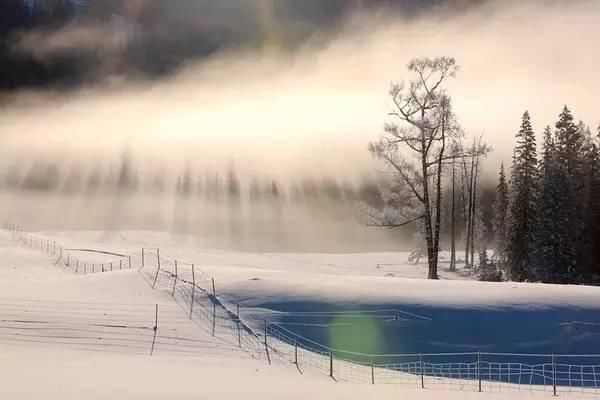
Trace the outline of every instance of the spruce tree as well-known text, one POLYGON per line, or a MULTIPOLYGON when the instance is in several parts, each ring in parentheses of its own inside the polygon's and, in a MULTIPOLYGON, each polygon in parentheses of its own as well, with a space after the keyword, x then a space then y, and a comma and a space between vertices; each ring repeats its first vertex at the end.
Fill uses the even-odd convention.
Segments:
POLYGON ((575 195, 571 181, 565 167, 557 161, 557 157, 548 158, 545 168, 540 195, 534 249, 530 276, 532 280, 548 283, 574 283, 577 279, 577 230, 573 222, 576 218, 577 211, 575 195))
MULTIPOLYGON (((582 173, 585 145, 585 134, 573 121, 574 119, 569 109, 566 105, 559 116, 559 119, 556 124, 556 142, 557 160, 561 165, 565 167, 567 173, 571 179, 581 179, 582 173)), ((580 180, 574 183, 581 184, 580 180)))
POLYGON ((487 250, 484 246, 479 253, 479 280, 481 281, 498 282, 502 281, 502 272, 498 270, 496 264, 492 261, 490 261, 487 254, 487 250))
POLYGON ((578 267, 583 271, 588 260, 586 260, 586 241, 583 236, 585 230, 584 225, 586 205, 586 173, 585 169, 586 161, 586 154, 590 144, 589 134, 586 134, 586 129, 585 125, 577 126, 574 122, 573 115, 566 105, 562 111, 556 124, 556 140, 555 144, 556 148, 557 162, 563 167, 569 178, 575 198, 577 212, 571 222, 573 225, 576 233, 576 237, 578 261, 578 267))
POLYGON ((502 269, 506 260, 507 230, 507 221, 509 202, 509 190, 507 182, 503 162, 500 168, 498 184, 496 188, 496 198, 493 205, 494 215, 493 221, 494 237, 496 244, 496 254, 502 269))
MULTIPOLYGON (((585 178, 586 176, 585 191, 585 204, 583 234, 585 250, 583 256, 585 264, 580 266, 583 274, 595 281, 600 280, 600 148, 598 144, 598 137, 594 139, 590 139, 590 145, 586 155, 585 178)), ((600 137, 600 126, 597 133, 600 137)))
POLYGON ((544 131, 543 141, 542 146, 542 158, 540 161, 540 176, 544 176, 545 165, 549 162, 550 158, 554 157, 556 150, 555 141, 552 134, 550 126, 547 126, 544 131))
POLYGON ((528 271, 530 264, 530 254, 533 249, 534 231, 536 216, 536 210, 538 174, 538 164, 537 160, 535 135, 532 127, 529 113, 527 111, 523 114, 521 127, 516 136, 517 142, 514 153, 511 175, 512 188, 511 188, 508 218, 507 246, 506 250, 508 271, 508 275, 511 280, 522 281, 528 279, 528 271))

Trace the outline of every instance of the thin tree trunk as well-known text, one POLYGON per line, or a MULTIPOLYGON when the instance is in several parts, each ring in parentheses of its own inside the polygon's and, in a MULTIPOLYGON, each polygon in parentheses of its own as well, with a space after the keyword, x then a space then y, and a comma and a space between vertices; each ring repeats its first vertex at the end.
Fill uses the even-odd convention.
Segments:
POLYGON ((442 123, 441 136, 441 146, 438 158, 437 166, 436 199, 436 216, 435 221, 434 244, 434 270, 430 279, 438 279, 438 275, 437 273, 438 267, 439 245, 441 221, 441 212, 442 190, 441 186, 442 174, 443 158, 445 150, 445 138, 446 130, 445 119, 442 123))
MULTIPOLYGON (((468 187, 468 177, 467 162, 466 157, 464 153, 464 147, 463 150, 462 160, 461 187, 462 209, 462 214, 464 222, 465 248, 466 250, 467 244, 466 238, 468 230, 468 216, 467 207, 468 203, 467 199, 468 187)), ((465 251, 465 260, 464 258, 465 265, 468 265, 468 259, 469 255, 467 251, 465 251)))
POLYGON ((421 145, 422 149, 421 156, 423 183, 423 201, 425 214, 424 217, 426 242, 427 246, 428 266, 428 279, 437 279, 436 263, 434 251, 434 242, 432 226, 431 204, 429 190, 427 150, 427 145, 424 131, 421 134, 421 145))
MULTIPOLYGON (((474 168, 475 158, 472 154, 471 163, 471 167, 470 174, 468 177, 468 182, 469 186, 468 191, 469 196, 468 203, 467 228, 467 233, 465 247, 465 266, 470 267, 473 262, 473 258, 469 259, 471 249, 472 237, 472 216, 473 194, 473 186, 474 168)), ((475 147, 473 144, 473 148, 475 147)))
POLYGON ((473 179, 473 195, 471 219, 471 232, 470 236, 471 242, 470 246, 471 254, 471 261, 474 265, 474 251, 475 253, 474 245, 475 229, 476 213, 477 185, 479 166, 479 156, 476 156, 475 167, 473 179))
POLYGON ((455 215, 455 158, 453 158, 452 165, 452 188, 451 211, 451 246, 450 267, 450 271, 456 271, 456 239, 455 224, 456 220, 455 215))

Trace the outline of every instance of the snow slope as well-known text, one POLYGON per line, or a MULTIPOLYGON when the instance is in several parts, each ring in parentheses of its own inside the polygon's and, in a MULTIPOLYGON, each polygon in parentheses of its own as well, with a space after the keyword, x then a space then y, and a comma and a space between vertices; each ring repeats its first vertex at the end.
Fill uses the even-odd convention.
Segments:
MULTIPOLYGON (((139 252, 142 247, 160 247, 162 253, 192 263, 216 280, 219 294, 234 298, 244 306, 284 311, 397 309, 430 318, 430 323, 378 324, 379 333, 387 339, 383 346, 370 350, 384 353, 472 351, 558 353, 600 353, 600 332, 590 328, 600 322, 600 287, 550 285, 519 283, 488 283, 474 281, 467 271, 448 272, 442 263, 440 281, 426 281, 427 270, 424 262, 417 265, 407 262, 408 253, 305 254, 293 253, 249 253, 203 248, 195 243, 195 238, 152 232, 45 232, 48 237, 58 238, 68 246, 82 248, 88 247, 106 249, 117 252, 139 252)), ((329 342, 327 330, 309 328, 293 328, 296 333, 329 342)), ((347 350, 368 351, 367 347, 347 350)))
MULTIPOLYGON (((0 331, 0 348, 6 362, 0 363, 2 398, 27 398, 44 396, 51 399, 86 398, 216 398, 305 398, 307 394, 317 398, 367 399, 396 397, 466 399, 479 395, 475 393, 403 389, 395 386, 333 384, 330 379, 309 374, 302 376, 293 368, 268 367, 264 359, 254 359, 227 338, 212 336, 201 321, 188 319, 186 311, 165 291, 153 290, 134 269, 81 276, 52 263, 44 254, 20 247, 5 234, 0 234, 0 250, 4 256, 0 268, 1 309, 5 317, 0 331), (55 333, 66 320, 71 328, 94 327, 90 335, 55 333), (153 312, 156 303, 159 307, 159 330, 153 357, 149 356, 154 323, 153 312), (136 329, 111 326, 108 322, 123 317, 124 309, 136 329), (127 347, 120 345, 127 336, 134 336, 134 344, 127 347), (37 339, 27 328, 36 328, 37 339), (46 326, 31 326, 43 320, 46 326)), ((437 282, 386 276, 381 267, 395 268, 395 274, 401 275, 406 254, 398 253, 343 255, 291 254, 256 254, 197 248, 191 239, 147 232, 47 232, 43 234, 71 248, 107 250, 117 253, 136 252, 142 247, 161 247, 161 251, 197 264, 204 271, 216 277, 219 293, 235 296, 243 305, 276 310, 366 308, 389 304, 405 309, 416 307, 420 314, 436 322, 440 317, 436 312, 476 307, 485 311, 522 309, 537 312, 566 305, 570 310, 594 311, 600 297, 595 288, 500 284, 481 284, 477 282, 448 280, 437 282)), ((91 261, 110 262, 112 256, 84 253, 91 261)), ((408 276, 415 276, 424 271, 424 266, 406 266, 408 276)), ((593 325, 564 320, 561 329, 593 325)), ((485 393, 487 399, 511 398, 510 395, 485 393)), ((548 394, 535 394, 530 398, 547 398, 548 394)), ((399 326, 392 329, 396 338, 399 326)), ((423 331, 436 331, 430 326, 423 331)))

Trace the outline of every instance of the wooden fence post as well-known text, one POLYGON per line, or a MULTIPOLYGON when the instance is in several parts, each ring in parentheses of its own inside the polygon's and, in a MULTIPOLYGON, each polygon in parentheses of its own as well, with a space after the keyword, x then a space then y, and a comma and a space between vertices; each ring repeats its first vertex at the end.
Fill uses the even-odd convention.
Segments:
POLYGON ((193 281, 192 288, 191 300, 190 311, 190 320, 192 317, 194 303, 195 293, 196 282, 195 284, 195 268, 193 263, 192 266, 192 277, 193 281))
POLYGON ((267 337, 268 327, 267 317, 266 319, 265 317, 264 324, 264 341, 265 349, 269 365, 271 365, 270 354, 269 354, 267 337))
POLYGON ((374 361, 372 356, 371 359, 371 382, 373 386, 375 384, 374 373, 374 361))
POLYGON ((330 349, 329 354, 330 368, 330 372, 329 376, 332 378, 334 377, 333 370, 333 351, 334 350, 330 349))
POLYGON ((477 371, 478 387, 478 391, 481 392, 482 392, 482 387, 481 368, 481 353, 482 352, 478 351, 477 356, 477 371))
POLYGON ((555 354, 552 354, 552 370, 553 376, 552 380, 553 384, 553 395, 556 396, 557 396, 556 374, 556 365, 555 354))
POLYGON ((154 290, 157 280, 160 269, 160 260, 159 249, 157 249, 157 269, 153 283, 152 287, 154 290))
POLYGON ((294 339, 294 363, 298 368, 298 346, 297 339, 294 339))
POLYGON ((421 383, 421 388, 423 389, 425 388, 424 383, 424 369, 423 358, 422 354, 419 354, 420 365, 421 383))
POLYGON ((155 308, 155 319, 154 332, 152 345, 150 355, 153 355, 156 339, 158 326, 158 311, 159 307, 157 303, 156 305, 155 308))
POLYGON ((178 263, 176 259, 175 261, 175 265, 174 263, 175 271, 174 284, 172 290, 172 296, 174 297, 176 287, 178 276, 178 263))

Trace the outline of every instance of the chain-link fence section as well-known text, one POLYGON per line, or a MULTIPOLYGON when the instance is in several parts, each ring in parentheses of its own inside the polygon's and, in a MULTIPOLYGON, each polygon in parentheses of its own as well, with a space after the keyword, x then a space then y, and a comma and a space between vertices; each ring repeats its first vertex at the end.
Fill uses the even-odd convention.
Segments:
MULTIPOLYGON (((17 226, 5 223, 3 227, 18 241, 32 248, 44 251, 77 274, 109 272, 118 269, 136 269, 153 289, 169 292, 179 306, 178 315, 195 322, 194 329, 200 329, 225 345, 242 349, 253 357, 263 359, 268 362, 293 367, 303 374, 326 375, 339 382, 371 384, 392 384, 415 388, 490 392, 545 392, 551 395, 567 395, 600 397, 600 355, 515 354, 482 352, 427 354, 369 354, 336 349, 293 331, 280 318, 283 314, 305 322, 315 317, 330 318, 396 318, 400 315, 423 319, 427 318, 397 310, 326 312, 294 312, 284 313, 244 308, 234 298, 223 294, 215 280, 193 264, 182 262, 156 249, 145 248, 136 254, 119 256, 118 261, 102 264, 85 262, 72 256, 69 250, 52 241, 41 239, 20 230, 17 226)), ((175 347, 184 346, 185 338, 169 344, 166 340, 171 337, 157 334, 155 340, 158 344, 175 347)), ((138 324, 133 316, 127 323, 137 325, 150 337, 156 330, 148 331, 152 324, 138 324)), ((117 316, 127 320, 127 314, 117 316)))

